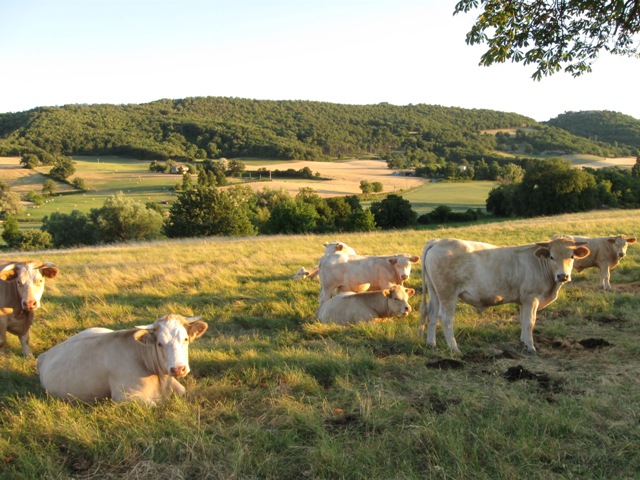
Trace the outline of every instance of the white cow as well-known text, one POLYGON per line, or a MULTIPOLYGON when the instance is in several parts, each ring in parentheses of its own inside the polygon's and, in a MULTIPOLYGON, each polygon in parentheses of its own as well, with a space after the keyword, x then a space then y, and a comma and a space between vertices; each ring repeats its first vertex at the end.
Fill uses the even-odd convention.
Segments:
POLYGON ((587 268, 596 267, 599 269, 601 278, 601 285, 604 290, 612 290, 610 282, 610 271, 616 267, 621 259, 625 257, 628 245, 636 242, 636 238, 623 235, 613 235, 605 237, 597 237, 593 238, 589 237, 573 236, 573 239, 577 242, 582 242, 590 249, 590 253, 586 258, 578 259, 574 262, 574 268, 578 273, 587 268))
POLYGON ((410 277, 412 265, 421 259, 417 256, 411 256, 407 254, 397 254, 389 256, 367 256, 349 255, 344 261, 337 263, 321 264, 319 272, 321 285, 320 299, 321 303, 330 299, 333 291, 337 289, 342 292, 361 292, 369 290, 384 290, 396 285, 400 285, 410 277))
POLYGON ((35 310, 39 308, 45 285, 45 278, 54 278, 59 272, 58 268, 52 263, 44 263, 32 261, 12 262, 0 264, 0 349, 3 349, 6 343, 6 335, 7 331, 19 337, 23 355, 30 356, 29 337, 30 328, 33 322, 35 310))
POLYGON ((340 325, 353 324, 380 318, 386 318, 400 316, 406 316, 413 310, 407 301, 415 294, 415 290, 397 285, 385 290, 357 293, 349 292, 338 295, 321 304, 316 313, 317 318, 324 323, 332 322, 340 325))
POLYGON ((354 249, 350 247, 345 243, 336 241, 331 243, 325 242, 325 251, 323 255, 319 260, 319 265, 308 271, 305 267, 301 267, 292 278, 294 280, 304 280, 308 278, 317 278, 319 271, 319 266, 322 262, 331 263, 338 263, 346 260, 349 255, 357 255, 354 249))
POLYGON ((419 330, 423 331, 428 316, 427 339, 428 345, 436 347, 436 324, 440 319, 448 346, 453 351, 460 353, 453 331, 453 323, 457 300, 459 299, 481 311, 487 307, 509 303, 520 304, 521 340, 530 352, 535 353, 532 333, 535 325, 537 313, 555 300, 562 285, 570 281, 574 259, 586 258, 590 249, 566 236, 554 238, 550 241, 513 247, 497 247, 490 244, 453 239, 435 239, 427 242, 422 253, 422 270, 423 296, 421 306, 421 318, 419 330), (429 302, 425 302, 428 288, 429 302))
POLYGON ((75 335, 38 356, 37 369, 42 386, 51 394, 64 399, 90 402, 109 397, 118 402, 133 399, 152 404, 158 401, 166 394, 173 392, 184 395, 186 389, 175 379, 187 375, 190 371, 188 353, 189 344, 204 333, 208 326, 200 317, 187 318, 173 313, 157 320, 152 324, 131 329, 116 331, 104 328, 90 328, 75 335))

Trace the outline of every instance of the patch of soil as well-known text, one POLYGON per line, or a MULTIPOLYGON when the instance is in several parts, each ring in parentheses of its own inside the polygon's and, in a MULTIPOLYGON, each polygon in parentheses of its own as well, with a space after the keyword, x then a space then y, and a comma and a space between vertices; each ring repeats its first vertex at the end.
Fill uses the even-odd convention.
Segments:
POLYGON ((558 380, 554 380, 547 374, 543 372, 532 372, 521 365, 517 365, 509 368, 501 376, 510 382, 513 382, 523 380, 532 380, 537 382, 539 387, 545 392, 547 401, 551 402, 556 401, 552 394, 554 393, 558 393, 563 390, 560 383, 558 380))
POLYGON ((430 394, 425 397, 422 396, 410 402, 410 405, 417 410, 421 412, 428 410, 434 413, 439 414, 445 413, 449 407, 457 405, 461 402, 461 399, 456 397, 448 398, 442 398, 437 395, 430 394))
POLYGON ((592 315, 587 317, 588 320, 607 325, 621 324, 626 323, 626 320, 622 318, 606 315, 592 315))
POLYGON ((509 349, 503 350, 497 350, 493 352, 489 353, 483 352, 473 352, 464 356, 464 360, 474 363, 485 363, 501 359, 517 359, 522 358, 522 355, 513 350, 509 349))
POLYGON ((587 349, 594 349, 604 347, 611 346, 611 343, 601 338, 589 338, 578 341, 578 343, 587 349))
POLYGON ((428 362, 425 364, 427 368, 430 368, 444 370, 459 370, 464 368, 464 362, 454 359, 441 359, 432 362, 428 362))

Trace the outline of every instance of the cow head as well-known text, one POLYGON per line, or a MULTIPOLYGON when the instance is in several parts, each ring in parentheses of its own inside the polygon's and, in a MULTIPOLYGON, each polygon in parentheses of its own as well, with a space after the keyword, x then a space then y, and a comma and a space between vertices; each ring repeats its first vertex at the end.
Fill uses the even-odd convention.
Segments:
POLYGON ((159 318, 152 324, 144 326, 138 326, 134 338, 138 341, 147 345, 154 344, 158 353, 158 357, 161 363, 160 368, 168 375, 176 377, 185 377, 190 371, 188 352, 189 344, 204 334, 208 327, 207 323, 199 320, 203 317, 191 317, 187 318, 174 314, 170 314, 165 317, 159 318))
POLYGON ((628 237, 625 235, 618 235, 616 236, 611 236, 607 239, 613 248, 617 258, 623 258, 626 254, 628 244, 635 243, 637 238, 633 237, 628 237))
POLYGON ((388 310, 392 316, 407 316, 412 310, 411 306, 409 305, 408 300, 415 294, 415 290, 411 288, 406 289, 400 285, 396 285, 389 289, 383 291, 384 296, 387 298, 388 310))
POLYGON ((411 272, 412 264, 419 262, 420 258, 417 256, 411 256, 407 254, 398 254, 387 258, 387 260, 394 270, 397 278, 396 283, 400 284, 409 278, 411 272))
POLYGON ((54 278, 58 273, 58 268, 52 263, 41 263, 33 261, 27 261, 25 262, 13 262, 3 267, 0 271, 0 280, 8 282, 14 282, 22 310, 29 312, 40 308, 40 301, 44 291, 45 285, 45 278, 54 278))
POLYGON ((555 281, 561 283, 571 281, 571 274, 574 260, 583 258, 589 255, 590 251, 587 247, 583 246, 586 242, 575 242, 571 237, 565 236, 559 236, 548 242, 539 242, 535 244, 540 247, 535 250, 535 254, 538 258, 547 260, 555 281))
POLYGON ((344 243, 336 241, 331 243, 325 242, 324 244, 325 250, 324 255, 330 255, 336 253, 342 253, 348 255, 356 255, 355 250, 344 243))

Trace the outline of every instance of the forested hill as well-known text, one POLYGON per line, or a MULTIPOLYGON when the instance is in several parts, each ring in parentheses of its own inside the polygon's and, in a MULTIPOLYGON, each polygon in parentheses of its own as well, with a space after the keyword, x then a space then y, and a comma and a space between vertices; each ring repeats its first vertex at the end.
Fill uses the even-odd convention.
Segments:
POLYGON ((575 135, 612 144, 626 145, 640 148, 640 120, 633 117, 616 112, 608 111, 583 111, 579 112, 568 112, 548 121, 547 124, 553 126, 561 128, 575 135))
POLYGON ((22 155, 35 152, 46 164, 52 155, 119 155, 143 159, 193 160, 206 158, 255 156, 288 159, 321 159, 368 153, 401 156, 400 166, 426 164, 439 159, 455 162, 488 156, 498 148, 516 151, 526 144, 529 152, 558 151, 623 156, 629 153, 606 144, 576 137, 556 128, 542 125, 522 115, 488 110, 453 108, 429 105, 394 106, 389 104, 365 105, 349 105, 304 101, 271 101, 213 97, 199 97, 177 100, 162 100, 140 105, 70 105, 59 107, 43 107, 19 113, 0 114, 0 155, 22 155), (482 130, 516 128, 532 127, 522 131, 515 144, 508 139, 482 134, 482 130))

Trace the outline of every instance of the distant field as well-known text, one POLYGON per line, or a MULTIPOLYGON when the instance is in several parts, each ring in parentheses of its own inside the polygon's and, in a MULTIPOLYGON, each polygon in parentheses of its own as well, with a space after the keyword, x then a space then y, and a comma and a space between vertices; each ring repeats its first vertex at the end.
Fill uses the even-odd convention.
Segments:
POLYGON ((401 195, 411 203, 413 208, 419 215, 429 212, 440 205, 447 205, 455 211, 465 211, 469 209, 485 209, 487 196, 491 189, 496 186, 496 182, 486 181, 476 181, 472 182, 461 182, 457 183, 449 182, 427 183, 408 193, 401 195))

